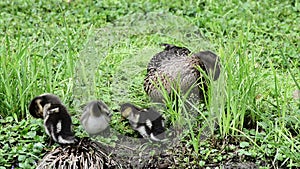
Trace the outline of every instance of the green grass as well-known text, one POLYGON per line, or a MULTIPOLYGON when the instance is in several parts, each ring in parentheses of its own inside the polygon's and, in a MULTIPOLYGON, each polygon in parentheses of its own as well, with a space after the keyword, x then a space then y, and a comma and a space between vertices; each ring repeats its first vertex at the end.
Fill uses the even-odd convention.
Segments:
MULTIPOLYGON (((242 159, 258 159, 257 164, 267 168, 278 167, 300 167, 300 144, 299 140, 300 120, 300 99, 293 97, 293 92, 300 89, 300 57, 299 53, 300 15, 300 1, 233 1, 161 1, 143 2, 125 1, 95 2, 91 1, 73 1, 69 4, 64 1, 29 1, 21 0, 16 2, 0 1, 0 39, 2 44, 0 48, 0 93, 1 145, 1 158, 0 166, 9 167, 18 163, 20 167, 36 166, 35 162, 43 156, 45 146, 38 144, 47 139, 41 125, 42 121, 33 119, 28 112, 28 104, 33 97, 45 92, 57 94, 69 108, 75 125, 76 135, 83 132, 78 120, 80 113, 79 106, 91 99, 102 99, 112 110, 119 109, 119 104, 129 101, 145 108, 151 104, 142 87, 147 62, 152 55, 161 50, 158 44, 167 42, 189 47, 194 52, 204 49, 210 49, 220 56, 222 65, 222 78, 211 86, 207 102, 208 106, 207 111, 197 107, 199 116, 194 124, 188 123, 190 130, 186 133, 185 142, 192 147, 192 157, 198 158, 202 166, 209 162, 220 163, 227 158, 233 158, 235 153, 242 159), (121 18, 136 12, 152 12, 169 13, 179 17, 175 20, 161 21, 155 26, 147 25, 142 19, 134 26, 127 28, 120 26, 129 24, 117 22, 121 18), (211 128, 215 135, 207 141, 202 141, 198 131, 193 130, 198 124, 214 126, 215 116, 219 126, 216 131, 211 128), (193 33, 194 40, 185 38, 182 34, 197 29, 201 37, 193 33), (189 23, 197 27, 187 26, 182 23, 189 23), (116 22, 117 26, 111 26, 111 22, 116 22), (167 28, 171 30, 168 32, 161 31, 167 28), (36 138, 29 141, 29 137, 36 138), (93 81, 82 78, 87 77, 93 81)), ((122 133, 131 132, 119 125, 120 115, 115 115, 111 124, 122 133)), ((170 112, 166 111, 165 116, 173 117, 170 112)))

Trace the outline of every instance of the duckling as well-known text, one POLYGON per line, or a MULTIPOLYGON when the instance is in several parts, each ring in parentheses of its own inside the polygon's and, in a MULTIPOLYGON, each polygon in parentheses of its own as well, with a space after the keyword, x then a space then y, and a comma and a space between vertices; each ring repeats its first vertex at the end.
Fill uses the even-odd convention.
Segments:
POLYGON ((208 75, 212 76, 213 80, 217 80, 219 76, 220 72, 220 68, 219 59, 217 55, 210 51, 202 51, 195 54, 191 54, 190 50, 184 47, 179 47, 174 45, 166 44, 161 44, 165 47, 164 51, 160 52, 153 57, 150 61, 147 68, 147 74, 144 80, 144 89, 154 102, 163 102, 164 98, 160 86, 161 83, 163 88, 170 96, 172 88, 178 89, 179 88, 181 93, 185 94, 189 91, 199 99, 205 94, 201 88, 203 87, 204 91, 208 90, 207 89, 207 83, 204 77, 198 68, 200 68, 208 75), (193 87, 191 91, 190 91, 191 87, 196 85, 198 87, 193 87))
POLYGON ((53 144, 52 143, 52 140, 58 143, 63 145, 66 144, 71 144, 75 143, 76 140, 73 132, 72 131, 72 123, 70 115, 69 115, 65 106, 61 104, 54 104, 48 103, 44 105, 43 110, 44 125, 46 133, 50 136, 50 141, 49 145, 53 144))
POLYGON ((123 117, 128 119, 131 126, 134 130, 138 131, 140 135, 144 138, 149 138, 154 141, 164 141, 166 136, 165 135, 164 119, 161 114, 152 108, 146 109, 142 109, 135 106, 129 103, 126 103, 121 105, 121 114, 123 117))
POLYGON ((32 116, 36 118, 44 118, 43 115, 43 108, 47 103, 56 104, 62 104, 62 103, 59 98, 56 95, 52 94, 46 93, 38 96, 33 99, 32 100, 29 106, 29 111, 32 116))
POLYGON ((94 135, 98 135, 102 132, 108 128, 110 121, 110 115, 111 117, 109 110, 107 106, 104 102, 100 101, 92 101, 86 105, 84 109, 83 113, 80 120, 84 128, 87 132, 88 134, 92 136, 94 135))

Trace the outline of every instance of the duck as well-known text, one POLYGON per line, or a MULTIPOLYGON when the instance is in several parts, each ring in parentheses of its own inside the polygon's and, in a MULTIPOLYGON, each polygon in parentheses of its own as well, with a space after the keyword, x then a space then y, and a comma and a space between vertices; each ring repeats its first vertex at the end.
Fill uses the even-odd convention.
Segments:
POLYGON ((49 145, 52 145, 52 141, 54 141, 62 145, 69 144, 74 144, 76 141, 75 136, 72 130, 72 122, 71 117, 68 112, 65 106, 61 104, 54 104, 48 103, 46 104, 45 104, 43 109, 44 125, 46 133, 50 136, 50 141, 49 145))
POLYGON ((106 130, 108 129, 110 121, 111 115, 108 106, 103 102, 99 100, 95 100, 88 103, 84 108, 82 115, 80 119, 82 125, 86 132, 91 136, 95 136, 100 134, 106 130))
POLYGON ((56 142, 59 144, 63 145, 68 144, 72 144, 76 142, 75 136, 72 130, 72 122, 71 117, 66 108, 61 101, 58 96, 49 93, 45 93, 35 97, 31 100, 29 107, 29 111, 32 116, 36 118, 40 118, 44 120, 44 126, 46 133, 50 138, 49 146, 56 142))
POLYGON ((160 113, 154 109, 152 108, 142 109, 130 103, 125 103, 121 105, 121 113, 122 117, 127 118, 133 130, 138 131, 141 136, 146 139, 151 139, 151 140, 160 142, 161 141, 165 141, 166 139, 165 131, 166 131, 164 124, 164 119, 160 113))
POLYGON ((158 53, 153 56, 148 64, 147 68, 147 72, 146 76, 144 80, 144 90, 151 99, 155 102, 159 102, 163 103, 165 99, 164 93, 167 93, 170 97, 172 93, 172 89, 176 89, 178 93, 184 94, 188 93, 194 98, 201 100, 204 96, 207 89, 208 82, 203 74, 204 73, 208 76, 212 77, 214 81, 218 79, 220 74, 220 64, 219 57, 214 53, 210 51, 202 51, 193 54, 189 49, 185 47, 181 47, 170 44, 161 44, 164 48, 164 50, 158 53), (204 71, 200 71, 200 69, 204 71))
POLYGON ((47 103, 56 104, 62 104, 62 103, 58 96, 55 95, 50 93, 46 93, 42 94, 33 98, 30 103, 29 106, 29 112, 33 117, 38 118, 44 118, 43 113, 43 108, 47 103))

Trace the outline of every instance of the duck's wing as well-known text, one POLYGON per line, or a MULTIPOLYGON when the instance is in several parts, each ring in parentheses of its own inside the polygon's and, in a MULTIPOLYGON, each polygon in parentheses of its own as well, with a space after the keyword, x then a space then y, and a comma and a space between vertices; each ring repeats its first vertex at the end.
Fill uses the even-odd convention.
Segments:
POLYGON ((217 80, 219 78, 221 66, 220 65, 219 57, 217 55, 210 51, 201 51, 201 52, 194 54, 194 55, 200 59, 204 66, 207 73, 213 77, 213 80, 217 80))
POLYGON ((187 56, 191 53, 190 50, 184 47, 181 47, 170 44, 160 44, 166 48, 161 52, 160 52, 153 56, 149 63, 147 68, 147 72, 149 72, 151 68, 152 69, 156 69, 160 67, 165 61, 170 61, 171 63, 171 60, 177 57, 183 57, 187 56))

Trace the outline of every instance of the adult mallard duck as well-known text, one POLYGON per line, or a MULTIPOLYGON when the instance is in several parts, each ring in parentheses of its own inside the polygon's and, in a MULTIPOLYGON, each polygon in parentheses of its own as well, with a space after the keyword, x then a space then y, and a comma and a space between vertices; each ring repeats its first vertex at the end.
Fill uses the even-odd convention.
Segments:
POLYGON ((166 44, 161 44, 166 48, 161 52, 157 53, 150 61, 147 68, 147 73, 146 77, 144 81, 144 89, 149 96, 156 102, 163 102, 164 98, 163 91, 164 91, 170 96, 172 89, 180 90, 180 94, 185 94, 189 92, 194 95, 193 98, 203 98, 208 84, 204 77, 203 72, 207 75, 212 77, 213 80, 217 80, 219 76, 220 72, 220 68, 219 59, 217 55, 210 51, 202 51, 198 53, 192 54, 190 50, 184 47, 179 47, 174 45, 166 44), (204 71, 199 71, 200 68, 204 71))

